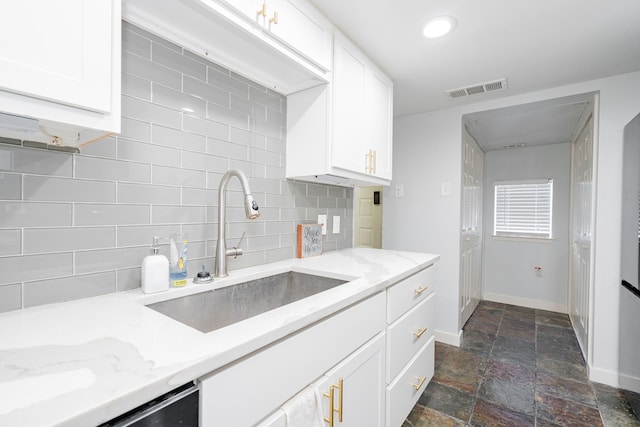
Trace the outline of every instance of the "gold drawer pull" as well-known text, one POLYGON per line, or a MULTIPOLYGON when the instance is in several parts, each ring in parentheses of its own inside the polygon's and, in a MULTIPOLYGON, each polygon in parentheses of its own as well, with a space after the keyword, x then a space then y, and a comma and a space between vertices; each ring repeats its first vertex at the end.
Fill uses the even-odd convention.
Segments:
POLYGON ((416 338, 420 338, 427 330, 427 328, 421 328, 417 330, 419 331, 414 332, 414 334, 416 338))
POLYGON ((323 417, 324 421, 328 423, 330 427, 334 427, 334 412, 338 412, 338 421, 341 422, 343 421, 343 379, 339 378, 337 385, 331 385, 328 393, 323 393, 323 396, 329 398, 329 418, 323 417), (336 387, 339 390, 338 401, 339 404, 336 410, 334 402, 335 392, 336 387))
POLYGON ((422 286, 424 287, 420 287, 414 290, 417 295, 423 294, 422 293, 428 289, 428 286, 422 286))
POLYGON ((426 380, 426 377, 417 377, 419 381, 418 384, 412 384, 416 391, 420 389, 426 380))
POLYGON ((256 15, 259 16, 266 17, 267 11, 266 2, 263 2, 262 8, 256 12, 256 15))
POLYGON ((274 24, 278 24, 278 13, 279 12, 275 11, 273 17, 269 19, 269 23, 274 24))

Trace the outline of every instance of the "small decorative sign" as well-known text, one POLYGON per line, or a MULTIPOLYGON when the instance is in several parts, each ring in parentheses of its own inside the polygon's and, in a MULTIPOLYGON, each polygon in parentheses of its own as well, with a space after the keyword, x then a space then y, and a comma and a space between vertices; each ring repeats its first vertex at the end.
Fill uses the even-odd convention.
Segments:
POLYGON ((322 224, 298 224, 297 229, 297 258, 303 258, 322 254, 322 224))

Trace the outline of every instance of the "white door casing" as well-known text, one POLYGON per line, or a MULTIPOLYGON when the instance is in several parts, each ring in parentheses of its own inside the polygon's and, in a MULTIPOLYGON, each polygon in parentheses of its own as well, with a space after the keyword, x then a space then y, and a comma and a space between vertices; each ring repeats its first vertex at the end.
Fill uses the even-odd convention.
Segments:
POLYGON ((591 257, 592 234, 593 164, 593 115, 586 122, 572 148, 572 241, 571 278, 569 294, 569 307, 571 320, 580 346, 586 359, 588 349, 590 277, 591 273, 590 263, 591 257))
POLYGON ((463 176, 461 228, 460 297, 459 309, 460 313, 460 327, 462 328, 477 306, 481 298, 482 286, 482 211, 483 189, 483 166, 484 154, 477 143, 465 129, 463 133, 463 176))

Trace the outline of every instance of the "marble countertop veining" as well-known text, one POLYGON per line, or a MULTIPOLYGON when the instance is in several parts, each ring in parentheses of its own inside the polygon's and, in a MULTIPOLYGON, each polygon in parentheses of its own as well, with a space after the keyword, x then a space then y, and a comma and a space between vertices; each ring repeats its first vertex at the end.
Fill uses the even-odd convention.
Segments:
POLYGON ((371 249, 346 249, 307 259, 294 259, 229 272, 229 277, 156 294, 144 295, 140 289, 0 314, 0 426, 86 426, 99 424, 138 406, 183 384, 192 381, 373 294, 437 261, 439 255, 371 249), (289 270, 331 275, 351 282, 209 333, 203 333, 147 308, 145 304, 210 290, 289 270))

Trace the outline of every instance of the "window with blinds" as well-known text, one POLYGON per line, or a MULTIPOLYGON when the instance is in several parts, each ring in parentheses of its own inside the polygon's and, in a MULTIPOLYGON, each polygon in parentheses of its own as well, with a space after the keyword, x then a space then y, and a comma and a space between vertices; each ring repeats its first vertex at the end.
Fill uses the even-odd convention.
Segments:
POLYGON ((542 180, 531 180, 500 182, 494 183, 495 194, 494 219, 494 236, 500 236, 538 238, 552 238, 552 217, 553 183, 552 178, 542 180))

